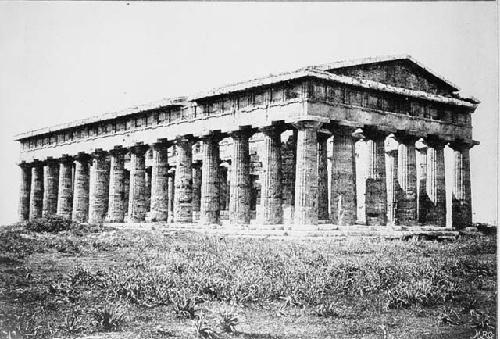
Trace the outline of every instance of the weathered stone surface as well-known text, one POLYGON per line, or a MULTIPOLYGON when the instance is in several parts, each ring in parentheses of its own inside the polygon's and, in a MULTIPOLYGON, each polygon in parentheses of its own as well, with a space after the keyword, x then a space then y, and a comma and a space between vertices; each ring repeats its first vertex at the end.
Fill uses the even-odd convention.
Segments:
POLYGON ((152 175, 151 188, 151 209, 147 219, 150 221, 166 221, 168 217, 168 159, 167 144, 155 144, 153 148, 152 175))
POLYGON ((57 214, 66 218, 70 219, 72 214, 73 192, 73 158, 69 157, 65 157, 60 159, 59 170, 59 186, 58 195, 57 210, 57 214))
POLYGON ((415 225, 418 223, 417 216, 417 203, 416 180, 416 151, 415 146, 416 138, 411 136, 402 136, 398 138, 399 143, 398 150, 398 182, 401 190, 399 195, 397 197, 397 219, 400 225, 415 225))
POLYGON ((231 224, 248 224, 250 221, 250 185, 249 168, 250 164, 249 147, 249 132, 240 130, 231 135, 233 140, 232 151, 230 189, 230 200, 229 217, 231 224))
POLYGON ((260 201, 261 217, 261 223, 265 225, 281 224, 283 220, 282 200, 281 181, 282 172, 281 159, 281 147, 280 132, 276 127, 262 128, 263 138, 262 169, 260 174, 261 188, 261 197, 260 201))
POLYGON ((148 147, 140 145, 130 148, 130 173, 129 194, 128 211, 126 219, 127 222, 140 222, 145 220, 145 216, 147 212, 146 208, 145 193, 145 189, 146 185, 145 180, 145 153, 148 147))
POLYGON ((79 154, 75 159, 76 168, 75 166, 74 185, 73 205, 72 218, 73 220, 79 222, 88 222, 89 196, 89 156, 85 154, 79 154))
POLYGON ((34 162, 34 163, 31 169, 31 181, 30 204, 29 219, 31 220, 42 216, 43 203, 44 187, 44 181, 43 176, 44 172, 43 165, 39 162, 34 162))
POLYGON ((318 133, 317 137, 318 139, 318 206, 318 220, 329 220, 329 211, 328 178, 328 162, 327 143, 330 136, 329 134, 322 133, 318 133))
POLYGON ((200 217, 199 224, 220 224, 220 181, 220 169, 219 164, 220 160, 219 151, 220 136, 210 135, 203 138, 203 149, 202 172, 201 198, 200 217))
POLYGON ((452 144, 454 157, 453 158, 454 165, 453 167, 452 206, 452 222, 454 228, 461 229, 472 225, 472 208, 470 178, 470 146, 465 144, 457 143, 452 144))
POLYGON ((147 214, 148 214, 151 209, 152 188, 152 167, 150 166, 145 166, 145 186, 144 190, 145 200, 145 207, 147 214))
POLYGON ((374 226, 385 225, 387 221, 387 192, 386 179, 384 134, 368 134, 367 147, 368 163, 366 185, 366 197, 365 201, 366 207, 366 221, 367 225, 374 226))
POLYGON ((193 219, 192 214, 192 140, 188 138, 181 138, 176 140, 177 162, 175 177, 174 211, 174 221, 181 223, 191 223, 193 219))
POLYGON ((127 206, 126 196, 128 191, 125 186, 125 180, 124 157, 127 150, 121 149, 116 149, 110 152, 110 167, 108 208, 108 212, 106 218, 107 222, 123 222, 126 214, 127 206))
POLYGON ((92 154, 92 164, 90 170, 89 202, 89 223, 100 223, 104 221, 108 209, 109 187, 109 166, 106 160, 106 153, 102 152, 96 152, 92 154))
POLYGON ((430 201, 427 212, 425 223, 437 226, 446 226, 446 200, 445 177, 444 145, 438 141, 428 142, 427 155, 427 174, 426 191, 430 201))
POLYGON ((193 213, 193 221, 199 221, 201 202, 201 194, 202 172, 202 166, 201 161, 197 161, 192 164, 193 187, 192 203, 193 213))
POLYGON ((31 174, 31 166, 25 163, 19 164, 21 172, 20 189, 19 198, 18 215, 19 221, 24 221, 29 219, 30 201, 31 174))
POLYGON ((344 225, 351 225, 355 223, 356 219, 356 194, 355 171, 354 157, 355 153, 355 140, 352 135, 352 128, 342 127, 334 130, 333 151, 333 156, 331 186, 331 197, 330 201, 331 207, 331 216, 333 224, 344 225))
POLYGON ((323 123, 315 121, 301 121, 294 124, 298 131, 297 140, 296 178, 295 185, 295 200, 294 225, 318 225, 318 148, 317 131, 323 123))
POLYGON ((43 204, 42 216, 52 215, 56 214, 57 210, 57 203, 59 179, 59 163, 55 160, 51 159, 47 160, 44 166, 44 181, 43 204))

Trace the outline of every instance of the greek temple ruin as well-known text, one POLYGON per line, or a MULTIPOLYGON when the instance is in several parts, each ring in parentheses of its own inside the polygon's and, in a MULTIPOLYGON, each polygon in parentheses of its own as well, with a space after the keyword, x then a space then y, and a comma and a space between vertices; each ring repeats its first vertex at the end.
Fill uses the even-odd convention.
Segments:
POLYGON ((477 99, 460 95, 458 87, 408 56, 391 56, 344 61, 306 67, 293 71, 234 84, 186 97, 173 98, 117 112, 23 133, 15 137, 20 144, 19 164, 21 173, 19 219, 26 220, 49 215, 59 215, 79 222, 100 223, 130 223, 153 222, 214 226, 224 224, 245 228, 284 229, 316 228, 323 224, 383 226, 435 226, 460 229, 472 224, 469 150, 479 142, 472 140, 471 116, 479 103, 477 99))

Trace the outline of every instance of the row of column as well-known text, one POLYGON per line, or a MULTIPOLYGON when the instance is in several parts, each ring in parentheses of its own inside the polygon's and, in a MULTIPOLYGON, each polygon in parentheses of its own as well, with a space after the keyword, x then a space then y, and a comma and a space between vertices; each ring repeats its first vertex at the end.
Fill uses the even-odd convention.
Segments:
MULTIPOLYGON (((328 172, 327 141, 330 135, 321 129, 322 123, 315 121, 302 121, 293 125, 297 130, 294 205, 294 224, 299 225, 315 225, 320 220, 328 220, 339 225, 362 223, 372 225, 396 224, 411 225, 426 223, 445 226, 446 218, 446 202, 444 156, 444 143, 432 138, 418 143, 416 137, 387 135, 377 131, 365 131, 348 127, 338 127, 333 130, 333 158, 329 181, 328 172), (367 143, 363 161, 355 161, 355 144, 359 139, 367 143)), ((220 224, 220 134, 211 134, 202 138, 202 164, 193 164, 192 153, 193 138, 186 137, 175 140, 177 159, 174 176, 168 166, 167 143, 157 143, 152 146, 153 156, 151 175, 151 198, 149 206, 146 202, 146 179, 145 156, 148 146, 138 145, 128 149, 115 149, 107 153, 97 152, 27 165, 23 163, 19 214, 22 221, 44 215, 57 214, 81 222, 124 222, 157 221, 192 222, 198 213, 200 224, 220 224), (124 155, 130 153, 130 174, 124 169, 124 155)), ((261 185, 260 222, 266 225, 283 224, 282 192, 281 127, 271 126, 262 129, 263 147, 260 157, 262 164, 260 177, 261 185)), ((251 198, 249 142, 251 130, 239 130, 230 134, 233 140, 230 179, 229 219, 232 224, 249 224, 251 198)), ((454 166, 452 215, 454 224, 461 226, 471 224, 469 145, 452 144, 455 153, 454 166)))

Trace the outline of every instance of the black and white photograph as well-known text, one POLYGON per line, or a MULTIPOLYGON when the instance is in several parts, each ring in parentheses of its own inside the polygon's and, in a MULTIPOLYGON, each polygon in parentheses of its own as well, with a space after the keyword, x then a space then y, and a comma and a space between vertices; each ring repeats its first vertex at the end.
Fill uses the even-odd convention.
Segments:
POLYGON ((499 83, 498 3, 494 1, 174 2, 164 1, 2 1, 0 9, 0 339, 37 338, 133 339, 138 338, 238 339, 403 338, 497 339, 497 271, 499 83))

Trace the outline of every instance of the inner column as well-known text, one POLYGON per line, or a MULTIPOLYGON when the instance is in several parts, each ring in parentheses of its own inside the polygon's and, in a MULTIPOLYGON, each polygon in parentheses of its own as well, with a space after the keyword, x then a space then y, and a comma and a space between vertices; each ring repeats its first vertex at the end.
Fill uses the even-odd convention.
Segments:
POLYGON ((176 140, 177 160, 177 165, 175 175, 174 213, 174 222, 185 223, 190 223, 193 221, 192 210, 192 139, 187 137, 183 137, 176 140))
POLYGON ((72 178, 73 174, 72 172, 73 168, 73 158, 67 156, 60 159, 59 176, 59 186, 57 208, 57 214, 66 218, 71 218, 72 211, 73 193, 73 182, 72 178))
POLYGON ((89 199, 89 168, 88 163, 90 159, 89 155, 83 153, 79 153, 75 158, 74 192, 73 201, 72 220, 79 222, 87 222, 88 217, 89 199))
POLYGON ((123 222, 125 217, 127 206, 125 197, 126 193, 125 180, 125 171, 124 166, 125 160, 124 158, 126 150, 118 148, 110 151, 111 160, 110 167, 109 190, 109 204, 107 216, 107 222, 123 222))
POLYGON ((145 198, 146 200, 145 192, 146 188, 145 175, 145 154, 148 148, 146 145, 138 145, 130 148, 130 171, 129 194, 128 213, 126 222, 140 222, 145 220, 145 216, 147 212, 145 198))
POLYGON ((168 216, 168 146, 164 143, 157 143, 152 146, 153 158, 151 172, 151 210, 147 218, 148 221, 166 221, 168 216))
POLYGON ((219 145, 220 137, 217 135, 209 135, 204 137, 203 136, 202 174, 201 191, 200 224, 204 225, 215 224, 220 224, 220 189, 219 176, 220 178, 219 167, 220 158, 219 151, 219 145))
POLYGON ((192 165, 193 186, 192 201, 193 217, 193 221, 199 221, 201 204, 201 194, 202 172, 202 165, 201 161, 195 161, 192 165))
POLYGON ((367 131, 367 135, 368 139, 366 141, 368 162, 367 160, 366 189, 366 197, 365 201, 366 207, 366 221, 367 225, 376 226, 386 225, 387 221, 387 195, 385 159, 385 134, 378 131, 367 131))
POLYGON ((340 126, 334 130, 333 151, 333 159, 331 175, 331 197, 330 201, 332 216, 332 223, 339 225, 351 225, 355 224, 356 218, 356 194, 355 171, 355 165, 354 161, 355 153, 355 140, 352 134, 353 130, 352 127, 340 126))
POLYGON ((460 142, 456 142, 451 144, 454 156, 452 196, 452 219, 453 227, 459 229, 472 226, 471 194, 470 177, 470 150, 471 146, 460 142))
POLYGON ((427 214, 426 222, 433 225, 446 227, 446 201, 445 178, 444 144, 437 140, 428 140, 427 157, 427 192, 430 202, 429 208, 427 214))
POLYGON ((57 210, 57 201, 59 186, 59 165, 57 161, 53 159, 48 159, 44 166, 44 176, 43 174, 44 182, 43 202, 42 215, 45 216, 52 215, 56 214, 57 210))
POLYGON ((317 121, 301 121, 294 124, 298 131, 297 138, 296 173, 295 188, 295 202, 294 225, 318 225, 318 149, 317 130, 321 127, 322 123, 317 121))
POLYGON ((387 225, 392 226, 397 224, 396 214, 397 204, 397 196, 399 191, 398 176, 398 143, 394 135, 395 134, 390 134, 385 141, 385 148, 386 156, 385 154, 386 181, 387 203, 387 225))
POLYGON ((109 168, 106 159, 106 152, 98 151, 92 154, 92 162, 90 178, 89 201, 89 223, 100 223, 104 221, 108 208, 109 182, 108 183, 109 175, 109 168))
POLYGON ((261 221, 263 225, 283 224, 282 196, 281 195, 281 180, 282 172, 281 157, 281 145, 280 132, 277 127, 271 127, 262 128, 263 138, 263 147, 261 177, 261 198, 260 202, 261 216, 261 221))
POLYGON ((30 200, 29 219, 31 220, 42 216, 43 202, 44 181, 43 178, 43 165, 39 161, 35 161, 31 169, 31 183, 30 200))
POLYGON ((401 193, 397 199, 397 219, 400 225, 418 225, 417 214, 416 174, 416 151, 415 147, 416 137, 408 135, 404 135, 397 138, 399 142, 398 149, 398 182, 401 189, 401 193))
POLYGON ((329 220, 328 181, 328 163, 327 144, 330 134, 324 133, 317 133, 318 143, 318 186, 318 220, 329 220))
POLYGON ((229 220, 232 225, 245 224, 250 224, 250 177, 249 168, 250 164, 249 147, 249 142, 250 132, 241 130, 232 133, 231 136, 233 141, 232 148, 232 159, 231 164, 232 168, 230 172, 230 197, 229 220))

